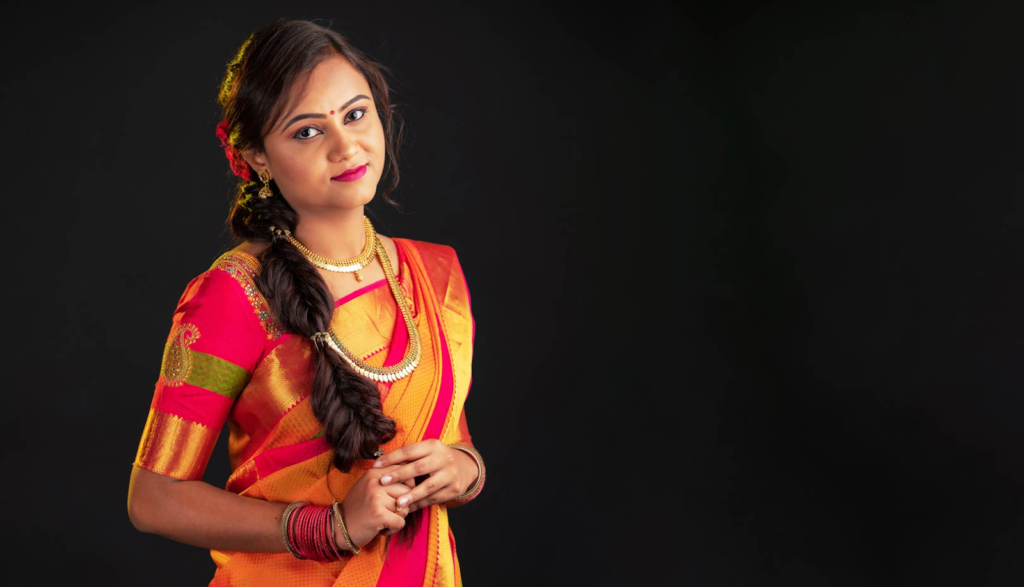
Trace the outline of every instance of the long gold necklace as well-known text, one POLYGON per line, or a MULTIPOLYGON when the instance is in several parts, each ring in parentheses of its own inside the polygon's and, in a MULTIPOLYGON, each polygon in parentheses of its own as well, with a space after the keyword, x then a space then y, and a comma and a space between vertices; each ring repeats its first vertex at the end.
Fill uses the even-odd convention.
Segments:
POLYGON ((389 367, 378 367, 367 364, 343 345, 331 327, 327 328, 326 344, 340 355, 355 371, 371 380, 389 382, 400 379, 410 374, 418 364, 421 357, 421 348, 418 332, 414 324, 408 304, 394 275, 387 253, 382 244, 375 234, 373 251, 380 260, 384 273, 407 328, 409 341, 404 358, 398 363, 389 367))
POLYGON ((288 232, 284 233, 285 238, 303 254, 316 267, 333 272, 346 273, 354 273, 357 281, 361 283, 363 279, 359 271, 371 264, 375 255, 376 232, 368 217, 364 216, 364 225, 365 243, 363 251, 357 257, 341 260, 335 260, 315 254, 296 239, 288 232))

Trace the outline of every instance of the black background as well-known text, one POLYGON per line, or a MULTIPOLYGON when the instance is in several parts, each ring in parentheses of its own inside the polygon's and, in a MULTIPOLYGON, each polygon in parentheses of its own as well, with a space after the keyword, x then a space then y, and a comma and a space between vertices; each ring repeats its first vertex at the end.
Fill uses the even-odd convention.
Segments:
MULTIPOLYGON (((41 2, 5 7, 3 54, 5 295, 4 532, 12 542, 7 573, 23 567, 42 585, 82 578, 117 585, 204 585, 214 573, 208 552, 135 531, 125 513, 128 481, 175 303, 187 282, 232 244, 224 226, 232 181, 214 134, 217 85, 229 55, 254 27, 278 16, 323 20, 393 71, 410 134, 401 156, 403 213, 371 203, 381 233, 455 246, 470 285, 477 328, 473 389, 465 406, 475 442, 488 461, 488 485, 478 500, 452 513, 464 581, 471 585, 654 584, 717 585, 1020 585, 1024 579, 1024 484, 1022 258, 1022 11, 1013 2, 689 4, 685 7, 457 3, 251 2, 196 6, 57 9, 41 2)), ((206 478, 220 486, 229 473, 223 437, 206 478)))

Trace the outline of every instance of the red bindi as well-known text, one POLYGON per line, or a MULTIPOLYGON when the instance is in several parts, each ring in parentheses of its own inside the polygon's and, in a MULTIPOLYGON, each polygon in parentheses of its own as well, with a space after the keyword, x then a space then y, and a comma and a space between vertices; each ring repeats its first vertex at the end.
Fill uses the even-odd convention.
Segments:
POLYGON ((331 110, 330 113, 332 115, 334 115, 335 111, 333 110, 331 110))

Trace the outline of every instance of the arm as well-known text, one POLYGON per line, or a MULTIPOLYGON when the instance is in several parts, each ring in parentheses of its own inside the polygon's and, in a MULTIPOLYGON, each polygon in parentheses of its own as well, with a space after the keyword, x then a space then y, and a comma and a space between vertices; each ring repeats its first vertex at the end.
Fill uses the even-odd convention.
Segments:
MULTIPOLYGON (((252 552, 286 552, 280 526, 280 517, 287 504, 264 501, 240 496, 198 480, 179 480, 135 466, 132 471, 128 500, 128 513, 132 523, 139 531, 154 534, 197 547, 252 552)), ((339 548, 347 548, 342 539, 339 548)))
POLYGON ((286 552, 279 519, 287 504, 275 503, 240 496, 202 481, 203 472, 236 397, 243 391, 263 353, 269 335, 243 287, 243 265, 235 265, 233 273, 217 268, 206 271, 188 284, 175 311, 149 413, 131 476, 128 495, 128 516, 137 529, 197 547, 256 552, 286 552))
MULTIPOLYGON (((197 480, 178 480, 135 466, 129 484, 128 514, 136 529, 197 547, 247 552, 287 552, 281 527, 281 516, 288 504, 244 497, 197 480)), ((411 483, 401 483, 383 486, 379 479, 399 467, 393 466, 370 471, 364 474, 349 491, 342 503, 346 527, 357 548, 367 544, 382 530, 387 536, 398 532, 404 525, 404 515, 396 515, 394 511, 397 498, 411 491, 411 483)), ((334 539, 339 550, 348 550, 347 542, 337 532, 334 539)))
MULTIPOLYGON (((128 514, 136 529, 197 547, 252 552, 288 552, 281 526, 281 518, 288 504, 243 497, 200 480, 235 398, 241 393, 264 352, 267 333, 255 316, 252 304, 236 278, 223 271, 211 271, 192 281, 179 301, 146 425, 129 485, 128 514)), ((364 474, 347 493, 341 509, 347 531, 358 548, 366 544, 382 530, 390 534, 404 527, 404 518, 395 514, 396 499, 412 489, 405 484, 383 487, 379 478, 391 469, 364 474)), ((348 547, 343 535, 335 531, 335 542, 340 549, 348 547)))

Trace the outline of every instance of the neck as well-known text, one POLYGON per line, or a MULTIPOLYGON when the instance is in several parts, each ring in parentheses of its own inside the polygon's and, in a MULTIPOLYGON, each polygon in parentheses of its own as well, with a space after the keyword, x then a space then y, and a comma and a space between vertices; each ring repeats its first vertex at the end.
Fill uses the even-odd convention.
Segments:
POLYGON ((316 254, 333 259, 342 259, 358 256, 365 248, 364 208, 360 207, 344 211, 328 216, 305 216, 298 219, 293 235, 301 243, 316 254))

